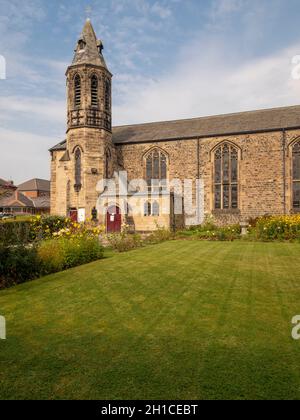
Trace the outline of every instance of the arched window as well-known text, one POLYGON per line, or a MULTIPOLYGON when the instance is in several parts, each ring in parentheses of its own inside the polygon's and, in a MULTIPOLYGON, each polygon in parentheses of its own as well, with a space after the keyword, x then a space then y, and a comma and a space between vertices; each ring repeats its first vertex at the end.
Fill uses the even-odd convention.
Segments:
POLYGON ((215 151, 214 158, 214 205, 215 209, 224 210, 238 209, 238 149, 229 144, 225 143, 215 151))
POLYGON ((293 178, 292 182, 293 198, 293 208, 296 210, 300 210, 300 141, 293 146, 292 157, 292 170, 293 178))
POLYGON ((146 181, 149 189, 161 189, 166 186, 167 174, 167 157, 165 153, 158 149, 154 149, 147 155, 145 159, 146 165, 146 181))
POLYGON ((149 202, 145 202, 144 205, 144 216, 150 216, 151 214, 151 203, 149 202))
POLYGON ((81 105, 81 79, 79 75, 78 74, 75 76, 74 83, 74 101, 75 107, 80 107, 81 105))
POLYGON ((152 209, 152 215, 155 216, 159 216, 160 214, 160 207, 158 202, 156 200, 153 204, 152 209))
POLYGON ((81 174, 82 170, 81 165, 81 151, 78 147, 75 152, 75 189, 77 192, 80 191, 82 185, 81 178, 81 174))
POLYGON ((105 155, 105 178, 108 179, 109 179, 111 175, 110 171, 111 157, 111 153, 110 149, 107 149, 105 155))
POLYGON ((109 112, 110 110, 111 91, 111 88, 109 80, 106 80, 105 83, 105 110, 109 112))
POLYGON ((98 107, 98 79, 96 75, 93 75, 91 79, 91 105, 95 107, 98 107))

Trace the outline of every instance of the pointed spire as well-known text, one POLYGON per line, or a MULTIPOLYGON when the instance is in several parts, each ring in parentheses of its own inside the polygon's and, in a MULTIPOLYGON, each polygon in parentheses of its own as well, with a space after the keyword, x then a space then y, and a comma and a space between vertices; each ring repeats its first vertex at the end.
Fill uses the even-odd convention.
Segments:
POLYGON ((87 19, 84 26, 82 33, 78 41, 72 65, 85 64, 91 64, 101 66, 107 69, 104 57, 102 56, 103 45, 101 41, 97 39, 95 32, 91 23, 90 19, 87 19))

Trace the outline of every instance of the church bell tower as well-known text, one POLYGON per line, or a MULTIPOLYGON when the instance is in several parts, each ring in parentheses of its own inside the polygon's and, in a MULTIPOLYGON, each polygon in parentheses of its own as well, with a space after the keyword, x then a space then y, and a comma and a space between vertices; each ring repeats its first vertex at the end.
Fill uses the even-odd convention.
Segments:
POLYGON ((74 58, 66 73, 67 81, 67 151, 65 155, 65 163, 69 162, 66 168, 69 181, 68 204, 69 212, 77 212, 79 221, 91 217, 91 213, 97 202, 97 197, 96 187, 99 180, 110 177, 108 168, 112 167, 115 154, 112 138, 112 113, 111 86, 112 76, 107 67, 103 54, 103 43, 97 38, 89 18, 85 24, 76 46, 74 58))

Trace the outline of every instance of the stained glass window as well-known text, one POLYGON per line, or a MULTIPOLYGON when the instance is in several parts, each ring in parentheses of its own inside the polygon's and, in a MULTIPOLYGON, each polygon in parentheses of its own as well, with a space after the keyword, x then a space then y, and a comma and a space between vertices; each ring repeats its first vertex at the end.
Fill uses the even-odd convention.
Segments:
POLYGON ((158 149, 154 149, 147 155, 146 160, 146 178, 147 184, 149 189, 153 187, 155 188, 162 189, 166 184, 168 168, 167 160, 167 156, 162 151, 158 149))
POLYGON ((214 158, 214 205, 215 209, 224 210, 238 209, 238 151, 234 146, 224 143, 215 151, 214 158))

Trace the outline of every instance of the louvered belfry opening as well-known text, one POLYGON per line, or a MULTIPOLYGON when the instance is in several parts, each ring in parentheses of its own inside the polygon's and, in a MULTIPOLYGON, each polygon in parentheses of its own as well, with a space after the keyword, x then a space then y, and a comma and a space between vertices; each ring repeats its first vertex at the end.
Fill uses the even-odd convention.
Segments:
POLYGON ((75 107, 79 108, 81 105, 81 79, 79 75, 78 74, 75 76, 74 83, 74 94, 75 100, 74 98, 75 107))
POLYGON ((98 79, 96 75, 93 75, 91 79, 91 105, 94 107, 98 107, 99 102, 98 99, 98 79))

